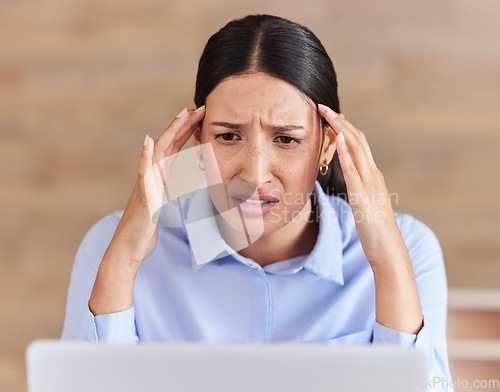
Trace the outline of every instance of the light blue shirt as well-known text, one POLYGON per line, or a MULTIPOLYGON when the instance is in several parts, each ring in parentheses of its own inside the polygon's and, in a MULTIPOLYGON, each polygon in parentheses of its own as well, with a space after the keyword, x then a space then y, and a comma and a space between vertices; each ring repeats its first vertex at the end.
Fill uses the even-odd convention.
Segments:
POLYGON ((317 342, 350 344, 357 343, 388 343, 406 346, 414 345, 426 351, 429 357, 429 376, 450 379, 446 339, 447 285, 442 251, 435 235, 425 224, 408 214, 394 213, 412 261, 424 317, 424 326, 417 335, 397 331, 379 324, 375 318, 375 293, 373 273, 358 238, 350 205, 339 197, 325 195, 317 181, 314 190, 320 213, 319 234, 313 251, 307 255, 273 263, 263 267, 231 250, 221 236, 214 219, 202 219, 196 215, 205 208, 210 210, 211 202, 207 191, 166 204, 161 215, 169 217, 159 229, 157 248, 141 265, 135 281, 133 306, 125 311, 94 317, 87 306, 100 262, 122 215, 122 210, 109 215, 93 226, 84 238, 76 256, 69 289, 63 338, 106 342, 165 341, 256 342, 317 342))

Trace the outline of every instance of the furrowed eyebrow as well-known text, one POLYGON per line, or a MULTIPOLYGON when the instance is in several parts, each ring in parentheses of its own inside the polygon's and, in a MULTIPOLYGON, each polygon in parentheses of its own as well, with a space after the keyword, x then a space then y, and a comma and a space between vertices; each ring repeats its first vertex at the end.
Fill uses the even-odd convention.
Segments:
POLYGON ((285 125, 281 126, 273 126, 273 129, 284 132, 304 129, 304 127, 303 126, 295 125, 285 125))
MULTIPOLYGON (((277 126, 272 126, 272 130, 273 129, 277 131, 286 132, 297 130, 301 130, 305 128, 304 127, 299 125, 279 125, 277 126)), ((210 125, 222 127, 229 129, 236 130, 241 128, 245 125, 241 124, 225 122, 211 122, 210 125)))
POLYGON ((241 124, 232 123, 226 122, 211 122, 210 125, 212 125, 226 128, 235 130, 238 129, 242 128, 244 126, 241 124))

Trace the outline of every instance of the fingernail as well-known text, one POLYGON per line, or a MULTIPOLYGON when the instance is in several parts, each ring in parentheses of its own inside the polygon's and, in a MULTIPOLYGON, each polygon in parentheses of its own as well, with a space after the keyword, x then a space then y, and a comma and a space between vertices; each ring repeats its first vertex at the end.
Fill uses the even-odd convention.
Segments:
POLYGON ((336 118, 337 116, 335 112, 331 109, 325 105, 321 104, 318 104, 318 109, 320 109, 327 112, 328 113, 333 117, 336 118))
POLYGON ((149 136, 147 134, 144 141, 144 146, 146 146, 148 141, 149 136))
POLYGON ((201 106, 194 111, 194 113, 197 113, 201 111, 205 108, 205 105, 201 106))
POLYGON ((176 118, 180 118, 187 112, 187 108, 184 108, 176 117, 176 118))
POLYGON ((345 139, 343 134, 342 133, 341 131, 337 136, 343 144, 344 142, 345 144, 345 139))

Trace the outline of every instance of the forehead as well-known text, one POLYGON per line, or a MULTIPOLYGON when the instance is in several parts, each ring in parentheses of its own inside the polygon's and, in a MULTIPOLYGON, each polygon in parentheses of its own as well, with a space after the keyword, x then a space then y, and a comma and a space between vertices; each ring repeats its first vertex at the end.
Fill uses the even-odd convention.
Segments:
POLYGON ((316 114, 313 102, 291 84, 262 72, 233 76, 225 79, 217 85, 215 89, 210 93, 206 100, 207 116, 211 114, 218 115, 222 113, 226 116, 249 117, 256 115, 278 121, 283 120, 297 120, 306 121, 305 117, 310 118, 316 114))

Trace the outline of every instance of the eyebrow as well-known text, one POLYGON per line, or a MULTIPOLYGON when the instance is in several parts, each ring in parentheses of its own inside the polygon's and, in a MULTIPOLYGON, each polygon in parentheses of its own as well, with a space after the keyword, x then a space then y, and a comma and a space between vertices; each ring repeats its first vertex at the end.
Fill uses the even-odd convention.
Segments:
MULTIPOLYGON (((233 123, 225 122, 211 122, 210 125, 222 127, 229 129, 235 130, 240 129, 244 127, 244 124, 233 123)), ((304 127, 300 125, 276 125, 271 127, 273 128, 273 129, 278 131, 287 132, 296 130, 300 130, 304 129, 304 127)))

